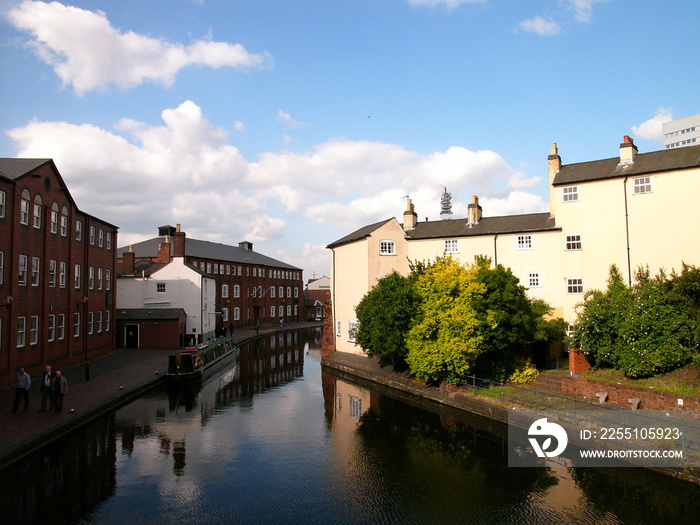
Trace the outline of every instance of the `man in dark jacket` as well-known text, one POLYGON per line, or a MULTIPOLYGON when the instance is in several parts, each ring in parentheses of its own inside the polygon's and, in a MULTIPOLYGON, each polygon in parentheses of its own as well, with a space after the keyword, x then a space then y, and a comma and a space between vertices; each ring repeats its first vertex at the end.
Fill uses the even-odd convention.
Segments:
POLYGON ((68 387, 68 384, 66 378, 62 376, 61 372, 57 371, 53 380, 52 387, 53 385, 53 395, 54 409, 56 413, 60 413, 62 409, 64 397, 68 387))
POLYGON ((40 411, 46 411, 47 398, 49 401, 49 410, 53 409, 53 395, 52 382, 55 376, 55 372, 52 372, 51 366, 46 366, 45 372, 43 373, 40 386, 41 396, 41 406, 40 411))

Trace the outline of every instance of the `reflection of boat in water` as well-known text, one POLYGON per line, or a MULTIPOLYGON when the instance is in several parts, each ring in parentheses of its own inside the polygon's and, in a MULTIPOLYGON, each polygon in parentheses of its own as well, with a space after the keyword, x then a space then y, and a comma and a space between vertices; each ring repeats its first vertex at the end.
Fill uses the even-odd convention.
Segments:
POLYGON ((198 347, 187 348, 175 354, 169 356, 168 377, 172 382, 199 382, 204 380, 219 371, 227 365, 230 356, 238 354, 239 349, 230 338, 219 338, 198 347))

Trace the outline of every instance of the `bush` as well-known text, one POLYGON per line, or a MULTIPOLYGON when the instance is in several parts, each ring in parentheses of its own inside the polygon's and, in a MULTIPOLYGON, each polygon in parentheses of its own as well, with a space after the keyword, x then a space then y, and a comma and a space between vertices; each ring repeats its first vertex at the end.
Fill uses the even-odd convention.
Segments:
POLYGON ((524 360, 520 359, 515 366, 515 370, 508 379, 509 382, 515 384, 526 384, 534 382, 539 375, 539 371, 535 367, 530 361, 529 359, 524 360))

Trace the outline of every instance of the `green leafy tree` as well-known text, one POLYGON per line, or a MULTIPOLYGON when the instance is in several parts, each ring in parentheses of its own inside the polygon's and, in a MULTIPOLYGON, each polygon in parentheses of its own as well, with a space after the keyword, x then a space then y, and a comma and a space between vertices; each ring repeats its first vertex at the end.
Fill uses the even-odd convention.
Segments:
POLYGON ((473 305, 473 300, 485 292, 485 284, 477 282, 477 272, 472 269, 468 269, 451 258, 441 258, 423 271, 416 281, 416 285, 421 301, 417 317, 407 336, 406 341, 408 352, 406 360, 412 372, 419 378, 434 382, 445 380, 455 383, 467 375, 479 356, 484 350, 481 322, 473 305))
POLYGON ((359 323, 359 327, 356 334, 356 341, 365 351, 369 355, 392 361, 404 360, 407 354, 405 338, 413 317, 417 313, 419 298, 417 292, 409 279, 395 271, 378 281, 376 286, 366 294, 356 308, 356 317, 359 323))

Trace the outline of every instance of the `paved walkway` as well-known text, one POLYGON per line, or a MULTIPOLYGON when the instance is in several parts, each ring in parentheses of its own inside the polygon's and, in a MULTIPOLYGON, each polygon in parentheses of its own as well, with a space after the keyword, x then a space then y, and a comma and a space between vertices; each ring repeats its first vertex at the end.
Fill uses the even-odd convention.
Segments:
MULTIPOLYGON (((65 396, 62 413, 39 412, 41 397, 39 389, 40 377, 33 377, 28 411, 24 413, 22 400, 17 413, 11 413, 15 392, 14 388, 0 390, 0 471, 10 463, 40 447, 48 441, 71 431, 78 425, 87 421, 104 412, 127 403, 165 379, 169 355, 173 353, 173 349, 122 349, 89 360, 90 380, 85 380, 85 363, 79 363, 60 369, 68 381, 68 391, 65 396)), ((272 332, 316 326, 320 323, 286 323, 283 328, 264 328, 260 330, 260 335, 272 332)), ((234 330, 232 338, 239 343, 257 336, 254 330, 234 330)))

